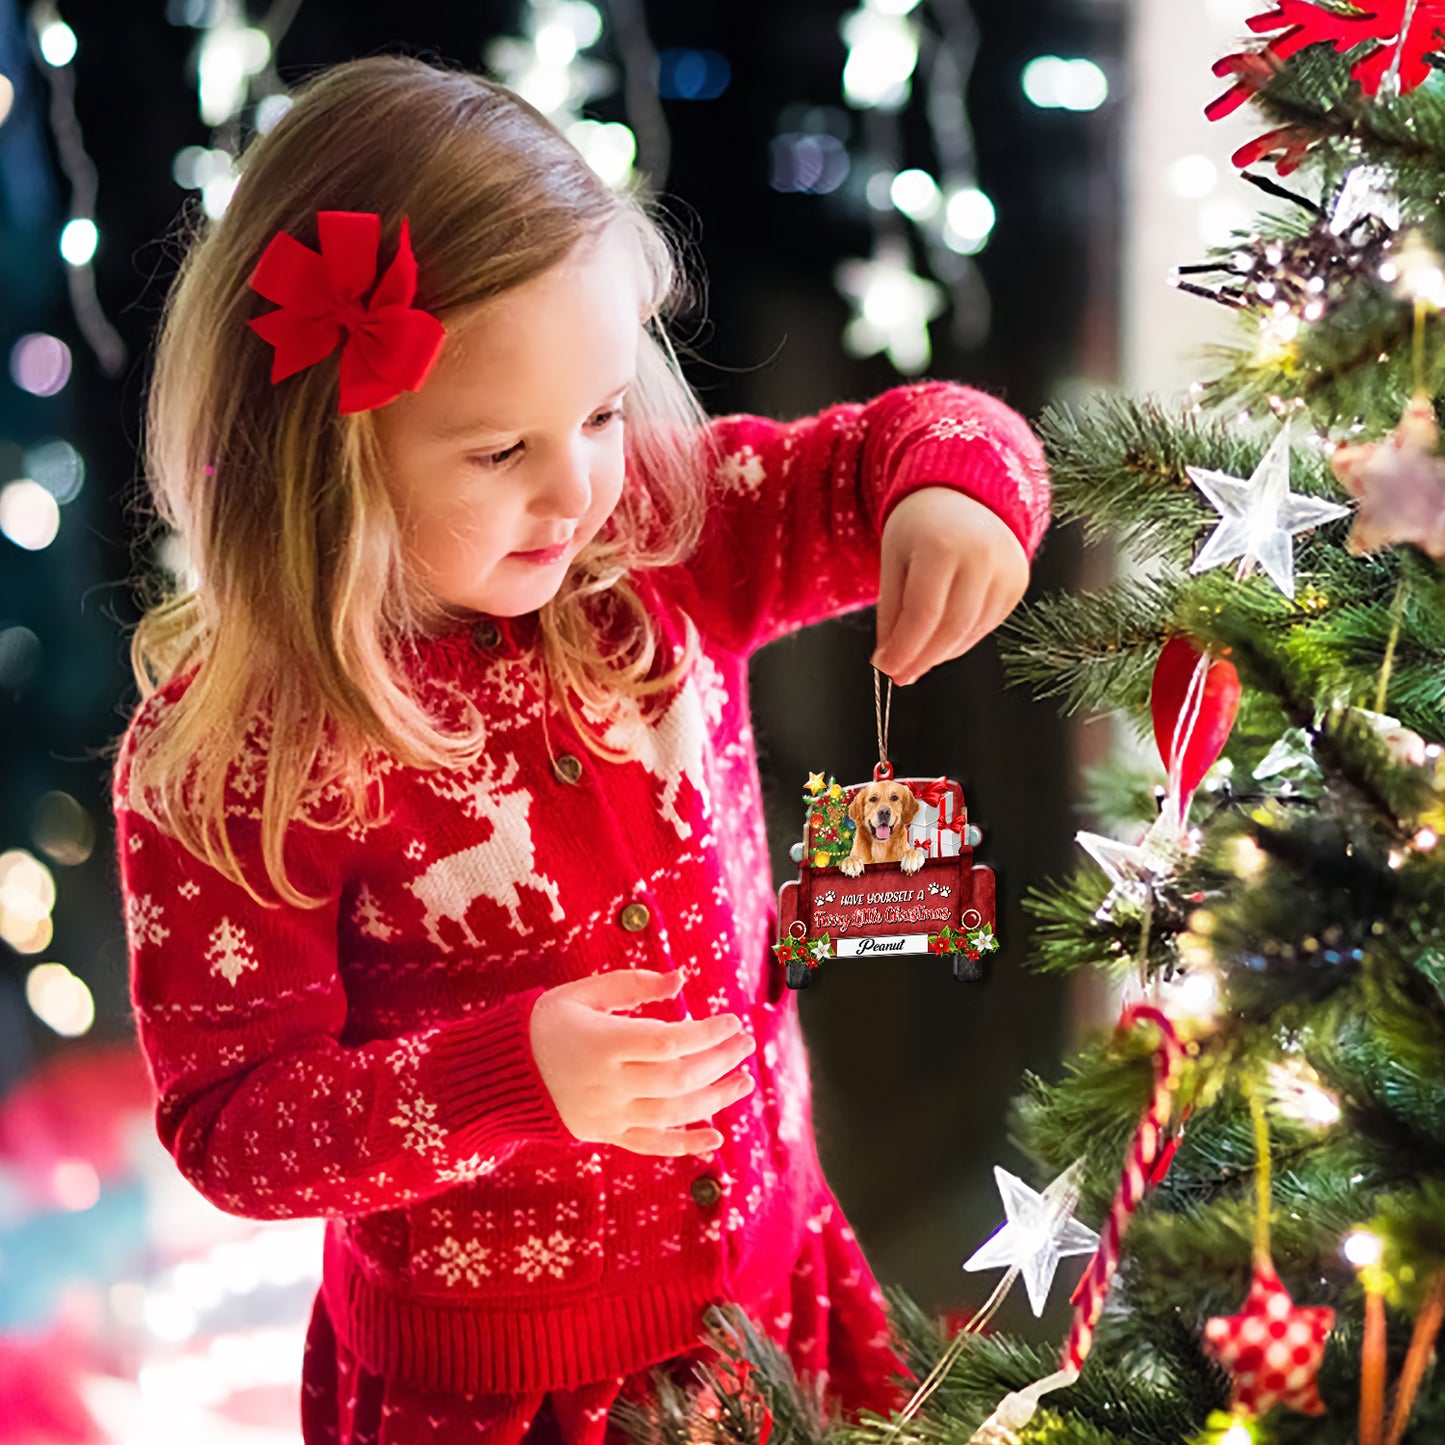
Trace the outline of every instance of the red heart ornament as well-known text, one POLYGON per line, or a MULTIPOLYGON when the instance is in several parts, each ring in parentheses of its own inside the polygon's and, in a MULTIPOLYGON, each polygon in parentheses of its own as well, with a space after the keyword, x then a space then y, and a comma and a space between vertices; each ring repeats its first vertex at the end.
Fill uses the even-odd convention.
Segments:
POLYGON ((1176 636, 1166 643, 1156 665, 1151 688, 1151 708, 1155 740, 1165 767, 1173 774, 1175 742, 1182 743, 1181 803, 1190 796, 1220 755, 1232 729, 1240 701, 1241 683, 1235 666, 1224 658, 1215 658, 1208 664, 1191 729, 1187 718, 1181 731, 1180 719, 1187 702, 1194 712, 1194 701, 1188 693, 1202 654, 1186 637, 1176 636))

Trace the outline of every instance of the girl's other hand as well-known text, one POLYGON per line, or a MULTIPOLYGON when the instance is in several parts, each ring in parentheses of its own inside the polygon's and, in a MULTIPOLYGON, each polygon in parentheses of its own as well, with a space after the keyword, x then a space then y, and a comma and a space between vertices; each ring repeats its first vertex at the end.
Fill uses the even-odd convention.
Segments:
POLYGON ((600 973, 547 990, 538 998, 531 1019, 531 1043, 540 1073, 566 1126, 580 1141, 608 1143, 644 1155, 706 1154, 720 1146, 723 1136, 712 1126, 688 1128, 750 1093, 755 1084, 749 1071, 736 1068, 757 1046, 737 1016, 729 1013, 679 1021, 615 1017, 614 1012, 675 995, 683 982, 683 970, 666 973, 638 968, 600 973))
POLYGON ((1007 524, 986 505, 949 486, 927 486, 905 496, 891 511, 882 532, 876 648, 871 662, 900 685, 911 684, 936 665, 963 655, 1004 620, 1021 601, 1029 583, 1030 567, 1024 548, 1007 524))

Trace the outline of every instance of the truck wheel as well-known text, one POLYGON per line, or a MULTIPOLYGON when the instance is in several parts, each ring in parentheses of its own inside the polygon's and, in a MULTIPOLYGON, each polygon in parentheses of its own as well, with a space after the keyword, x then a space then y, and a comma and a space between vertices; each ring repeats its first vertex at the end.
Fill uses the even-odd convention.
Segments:
POLYGON ((795 990, 808 987, 810 983, 812 970, 806 962, 799 960, 791 960, 786 966, 786 982, 788 987, 795 990))
POLYGON ((967 958, 964 954, 958 953, 953 956, 953 972, 956 979, 966 981, 977 981, 981 976, 980 961, 967 958))

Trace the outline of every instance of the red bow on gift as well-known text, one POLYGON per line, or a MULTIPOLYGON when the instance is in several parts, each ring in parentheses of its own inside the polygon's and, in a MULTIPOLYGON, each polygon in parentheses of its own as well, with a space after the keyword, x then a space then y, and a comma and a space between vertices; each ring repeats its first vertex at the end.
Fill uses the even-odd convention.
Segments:
POLYGON ((939 832, 952 831, 961 835, 965 820, 961 817, 948 821, 943 817, 943 803, 948 794, 947 778, 941 777, 920 787, 912 788, 914 797, 922 804, 932 807, 937 810, 938 816, 936 827, 939 832))
POLYGON ((276 349, 270 381, 278 382, 329 356, 345 331, 346 337, 340 360, 340 414, 347 414, 387 405, 405 390, 418 390, 438 359, 446 333, 439 320, 412 305, 417 283, 417 266, 410 244, 408 219, 402 219, 397 255, 366 303, 361 299, 375 282, 382 221, 377 213, 319 211, 320 255, 282 231, 272 239, 249 280, 249 286, 282 308, 247 323, 276 349))

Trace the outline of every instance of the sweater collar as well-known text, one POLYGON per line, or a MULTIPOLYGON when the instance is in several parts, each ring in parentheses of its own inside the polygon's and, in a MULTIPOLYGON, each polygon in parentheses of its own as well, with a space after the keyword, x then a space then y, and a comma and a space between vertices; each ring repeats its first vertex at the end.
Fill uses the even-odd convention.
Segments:
POLYGON ((458 654, 470 651, 480 656, 517 658, 531 650, 538 638, 538 614, 534 611, 511 617, 496 616, 480 612, 469 612, 462 616, 454 616, 413 637, 412 645, 418 653, 439 652, 458 654))

